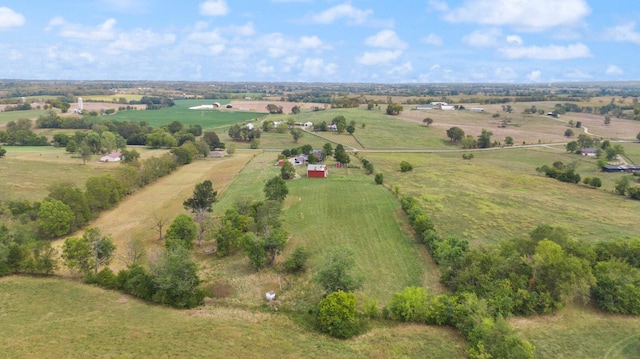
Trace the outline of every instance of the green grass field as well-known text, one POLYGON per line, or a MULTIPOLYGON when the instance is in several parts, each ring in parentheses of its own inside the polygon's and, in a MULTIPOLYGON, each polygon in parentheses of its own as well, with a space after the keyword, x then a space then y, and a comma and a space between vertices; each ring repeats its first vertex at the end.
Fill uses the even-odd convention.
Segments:
POLYGON ((22 118, 31 119, 35 125, 35 121, 38 117, 42 115, 42 116, 47 114, 47 110, 30 110, 26 111, 18 111, 0 112, 0 127, 6 123, 11 121, 15 121, 19 119, 24 119, 22 118))
POLYGON ((0 349, 3 357, 14 358, 147 358, 170 357, 199 358, 364 358, 455 358, 463 356, 464 344, 459 336, 451 329, 412 325, 373 323, 368 333, 350 340, 336 340, 302 328, 284 313, 240 309, 231 307, 207 306, 195 310, 183 311, 147 304, 112 291, 106 291, 73 281, 47 278, 9 277, 0 279, 0 317, 2 321, 0 328, 0 349))
POLYGON ((596 172, 594 160, 567 153, 562 149, 536 148, 474 152, 474 159, 469 161, 463 160, 460 153, 400 154, 361 153, 361 156, 373 162, 376 169, 384 174, 386 184, 392 188, 398 186, 401 195, 411 195, 421 199, 423 205, 442 234, 466 237, 475 244, 492 243, 524 235, 540 224, 548 224, 567 228, 574 237, 589 241, 604 240, 627 236, 637 236, 640 229, 640 223, 636 220, 640 214, 640 203, 612 193, 614 181, 625 174, 611 174, 596 172), (595 189, 582 185, 563 183, 536 173, 535 168, 545 164, 549 165, 558 160, 568 163, 577 160, 577 172, 585 176, 599 176, 603 181, 603 188, 595 189), (403 159, 414 165, 414 171, 407 173, 400 173, 399 164, 403 159))
POLYGON ((179 121, 185 125, 201 125, 205 130, 226 131, 232 124, 249 121, 266 115, 262 113, 249 112, 223 109, 219 110, 189 110, 189 107, 223 101, 219 100, 175 100, 175 106, 158 110, 154 110, 124 111, 115 113, 109 117, 119 121, 146 121, 150 126, 155 127, 169 124, 174 121, 179 121))

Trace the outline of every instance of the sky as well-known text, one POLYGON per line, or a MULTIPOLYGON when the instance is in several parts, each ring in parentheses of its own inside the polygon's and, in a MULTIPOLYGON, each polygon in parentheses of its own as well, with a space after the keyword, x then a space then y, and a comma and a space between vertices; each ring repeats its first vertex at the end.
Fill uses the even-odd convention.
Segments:
POLYGON ((136 0, 1 0, 0 5, 0 78, 38 80, 155 80, 180 81, 291 82, 434 83, 533 83, 640 80, 640 7, 637 0, 353 0, 203 0, 196 1, 136 0))

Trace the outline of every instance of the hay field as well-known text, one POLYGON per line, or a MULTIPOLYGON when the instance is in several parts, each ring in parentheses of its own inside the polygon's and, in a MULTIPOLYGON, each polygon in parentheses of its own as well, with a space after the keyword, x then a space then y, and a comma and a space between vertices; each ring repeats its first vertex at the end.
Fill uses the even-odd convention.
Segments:
MULTIPOLYGON (((181 167, 171 175, 167 176, 127 197, 114 208, 108 211, 102 212, 98 218, 92 222, 89 226, 99 228, 103 233, 111 235, 117 247, 116 256, 123 256, 126 244, 130 239, 142 239, 149 250, 157 250, 163 244, 158 241, 158 233, 155 227, 155 217, 166 220, 165 231, 170 223, 178 214, 187 212, 182 205, 183 201, 192 195, 195 184, 208 179, 212 181, 214 188, 219 194, 223 192, 243 167, 253 156, 249 153, 240 152, 233 156, 220 159, 210 159, 198 160, 188 165, 181 167)), ((111 268, 115 271, 124 267, 120 261, 114 261, 111 268)), ((64 239, 60 239, 54 243, 60 247, 64 239)), ((83 233, 76 233, 75 236, 81 236, 83 233)))

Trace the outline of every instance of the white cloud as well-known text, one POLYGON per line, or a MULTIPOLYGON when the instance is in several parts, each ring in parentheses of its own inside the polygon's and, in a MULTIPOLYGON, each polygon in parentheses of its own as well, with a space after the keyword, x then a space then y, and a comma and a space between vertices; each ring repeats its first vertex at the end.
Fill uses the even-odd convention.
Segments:
POLYGON ((422 38, 422 42, 430 45, 441 46, 443 43, 443 39, 439 36, 435 34, 431 33, 426 36, 427 37, 422 38))
POLYGON ((127 51, 143 51, 151 48, 170 44, 174 42, 176 38, 174 34, 158 34, 148 30, 142 30, 138 29, 130 33, 121 33, 115 41, 109 45, 109 50, 116 51, 122 50, 127 51))
POLYGON ((635 23, 629 23, 611 28, 606 31, 607 36, 611 39, 615 41, 625 42, 629 42, 640 45, 640 33, 635 31, 635 23))
POLYGON ((360 57, 355 60, 362 65, 376 65, 385 64, 397 59, 402 55, 402 51, 398 50, 390 51, 366 52, 360 57))
POLYGON ((132 13, 142 13, 146 12, 149 6, 147 0, 100 0, 101 4, 102 3, 110 10, 112 9, 119 12, 131 14, 132 13))
POLYGON ((470 34, 463 37, 463 41, 469 45, 475 47, 494 47, 500 45, 500 40, 499 40, 502 36, 502 32, 496 28, 480 30, 475 31, 470 34))
POLYGON ((434 71, 435 70, 440 69, 441 65, 437 64, 433 65, 430 69, 430 71, 434 71))
POLYGON ((494 74, 496 78, 500 81, 513 81, 517 76, 516 72, 511 68, 509 67, 499 67, 494 70, 494 74))
POLYGON ((404 49, 407 47, 407 43, 401 40, 395 31, 386 29, 381 31, 376 34, 365 39, 365 44, 369 46, 374 47, 394 49, 404 49))
POLYGON ((221 54, 226 48, 225 44, 217 44, 209 46, 209 54, 213 56, 215 56, 221 54))
POLYGON ((448 21, 455 23, 473 23, 497 26, 510 26, 518 29, 535 32, 562 26, 572 26, 581 22, 591 11, 585 0, 467 0, 462 6, 447 12, 444 18, 448 21))
POLYGON ((568 78, 578 80, 582 80, 591 79, 592 77, 590 74, 586 73, 581 70, 577 69, 569 69, 571 70, 565 72, 564 74, 566 78, 568 78))
POLYGON ((301 72, 305 75, 316 76, 330 76, 335 74, 337 69, 337 65, 333 63, 325 64, 323 59, 317 58, 308 58, 303 61, 301 72))
POLYGON ((320 48, 323 44, 321 40, 316 36, 304 36, 299 39, 299 47, 303 49, 315 49, 320 48))
POLYGON ((79 58, 86 60, 86 61, 91 63, 95 61, 95 57, 90 53, 87 52, 83 52, 79 54, 79 58))
POLYGON ((58 28, 58 35, 67 38, 79 39, 97 41, 103 41, 112 40, 116 35, 114 28, 117 22, 114 18, 109 18, 103 23, 93 27, 79 24, 68 23, 63 17, 54 17, 49 23, 46 29, 48 31, 58 28))
POLYGON ((435 10, 439 11, 444 12, 449 10, 449 7, 446 2, 443 1, 431 0, 427 3, 429 4, 429 8, 435 10))
POLYGON ((312 16, 312 21, 321 24, 330 24, 340 19, 347 19, 347 23, 353 25, 360 25, 366 22, 369 17, 374 13, 371 9, 364 10, 353 7, 349 2, 344 4, 338 5, 328 9, 316 15, 312 16))
POLYGON ((528 80, 534 82, 538 81, 541 77, 542 73, 540 70, 534 70, 527 75, 528 80))
POLYGON ((188 35, 187 39, 194 42, 198 43, 207 44, 224 43, 225 41, 220 34, 218 29, 215 29, 211 31, 200 31, 194 32, 188 35))
POLYGON ((517 47, 503 48, 499 50, 503 55, 510 59, 521 59, 525 58, 543 60, 566 60, 570 59, 592 57, 591 53, 588 47, 581 43, 577 43, 566 46, 562 46, 552 45, 543 47, 539 46, 517 47))
POLYGON ((405 75, 409 73, 413 72, 414 69, 411 62, 406 62, 398 66, 393 67, 389 70, 388 74, 395 75, 405 75))
POLYGON ((521 37, 517 35, 508 35, 506 38, 507 42, 510 44, 517 45, 519 46, 523 44, 523 41, 521 37))
POLYGON ((22 26, 25 22, 25 18, 22 14, 18 13, 7 7, 0 7, 0 30, 4 29, 8 29, 22 26))
POLYGON ((606 70, 605 73, 608 75, 623 75, 624 73, 624 71, 622 69, 615 65, 609 65, 606 70))
POLYGON ((208 0, 200 4, 200 14, 207 16, 224 16, 228 14, 229 8, 225 0, 208 0))
POLYGON ((245 25, 239 26, 230 26, 226 28, 223 29, 224 31, 236 36, 241 36, 245 37, 252 36, 256 34, 256 31, 252 22, 250 22, 245 25))

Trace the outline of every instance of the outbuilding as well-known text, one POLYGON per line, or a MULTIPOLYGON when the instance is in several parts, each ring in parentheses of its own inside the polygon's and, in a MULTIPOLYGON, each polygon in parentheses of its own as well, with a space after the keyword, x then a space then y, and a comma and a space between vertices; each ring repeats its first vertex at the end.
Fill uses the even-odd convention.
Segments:
POLYGON ((123 155, 119 152, 114 152, 107 155, 101 157, 100 160, 102 162, 116 162, 121 160, 122 156, 123 155))
POLYGON ((328 169, 326 165, 322 164, 309 164, 307 168, 307 177, 310 178, 324 178, 328 177, 328 169))

